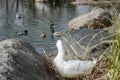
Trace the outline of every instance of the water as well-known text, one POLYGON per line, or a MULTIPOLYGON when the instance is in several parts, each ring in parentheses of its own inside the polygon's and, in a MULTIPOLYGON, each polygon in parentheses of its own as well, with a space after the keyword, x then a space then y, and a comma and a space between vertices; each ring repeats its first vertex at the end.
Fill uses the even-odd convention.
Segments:
POLYGON ((91 5, 76 5, 65 4, 67 3, 57 5, 53 4, 52 5, 48 3, 30 3, 26 1, 19 1, 18 3, 13 0, 1 0, 0 5, 0 41, 5 40, 3 39, 14 38, 16 37, 26 41, 27 42, 34 46, 36 50, 40 53, 43 53, 41 47, 45 47, 43 48, 48 52, 46 53, 50 53, 55 50, 56 50, 56 48, 55 44, 57 39, 59 39, 59 37, 56 37, 52 38, 51 35, 50 31, 50 27, 49 27, 51 23, 52 23, 56 24, 53 26, 56 32, 57 31, 62 31, 67 29, 67 25, 69 21, 75 17, 88 12, 95 6, 91 5), (23 31, 25 30, 28 30, 28 36, 16 36, 16 34, 14 33, 23 31), (45 32, 47 36, 46 37, 45 39, 40 38, 40 34, 43 32, 45 32), (20 17, 18 18, 17 16, 19 15, 20 17), (6 2, 7 1, 9 2, 6 2))

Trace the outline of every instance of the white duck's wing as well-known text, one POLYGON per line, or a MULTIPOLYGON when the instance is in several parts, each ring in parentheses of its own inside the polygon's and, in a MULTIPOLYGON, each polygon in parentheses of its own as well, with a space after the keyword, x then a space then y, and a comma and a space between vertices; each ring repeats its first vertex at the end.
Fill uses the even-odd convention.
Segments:
POLYGON ((81 75, 86 74, 87 71, 88 75, 91 71, 93 67, 94 66, 92 61, 85 61, 75 60, 72 60, 64 62, 64 70, 63 68, 64 73, 69 74, 72 76, 73 75, 78 75, 76 74, 81 75))

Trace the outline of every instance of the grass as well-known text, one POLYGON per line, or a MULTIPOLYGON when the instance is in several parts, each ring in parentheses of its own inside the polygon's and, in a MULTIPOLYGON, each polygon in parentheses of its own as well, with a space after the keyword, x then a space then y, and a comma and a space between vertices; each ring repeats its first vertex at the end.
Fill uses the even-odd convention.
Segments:
POLYGON ((112 46, 111 47, 111 55, 107 58, 109 58, 111 63, 110 66, 110 80, 120 80, 120 19, 117 15, 116 13, 118 12, 115 12, 114 21, 113 20, 114 24, 114 28, 115 28, 114 30, 114 34, 116 34, 113 39, 114 41, 112 46))

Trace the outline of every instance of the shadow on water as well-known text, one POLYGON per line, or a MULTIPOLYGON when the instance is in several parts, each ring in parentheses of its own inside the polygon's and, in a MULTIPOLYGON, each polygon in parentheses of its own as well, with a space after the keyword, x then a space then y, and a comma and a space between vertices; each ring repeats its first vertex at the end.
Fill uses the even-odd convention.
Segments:
POLYGON ((62 6, 60 2, 49 2, 51 7, 54 8, 56 8, 62 6))

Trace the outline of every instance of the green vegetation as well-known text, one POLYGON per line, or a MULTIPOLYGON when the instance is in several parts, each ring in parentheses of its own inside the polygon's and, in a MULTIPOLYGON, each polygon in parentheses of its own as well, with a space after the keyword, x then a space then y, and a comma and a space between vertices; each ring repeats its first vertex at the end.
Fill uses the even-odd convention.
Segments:
POLYGON ((109 57, 111 63, 110 64, 110 80, 120 80, 120 19, 116 13, 115 14, 114 19, 113 23, 114 21, 114 29, 115 27, 114 31, 115 37, 114 35, 113 41, 114 41, 111 47, 111 55, 109 57))

